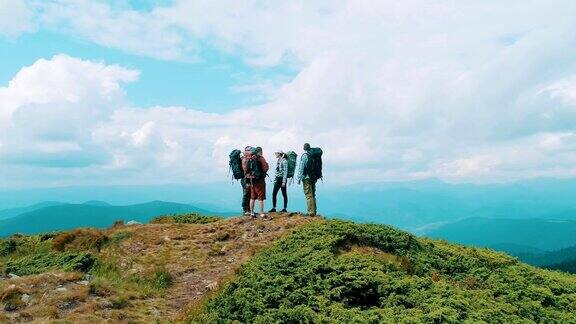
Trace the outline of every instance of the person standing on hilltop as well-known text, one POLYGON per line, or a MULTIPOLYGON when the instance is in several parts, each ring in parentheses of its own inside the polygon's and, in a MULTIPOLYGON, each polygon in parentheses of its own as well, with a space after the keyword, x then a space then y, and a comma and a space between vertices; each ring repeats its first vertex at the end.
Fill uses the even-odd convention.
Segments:
POLYGON ((250 203, 250 214, 252 217, 256 217, 255 212, 255 201, 258 200, 260 207, 260 217, 265 218, 266 216, 264 209, 264 204, 266 197, 266 185, 265 178, 269 169, 269 165, 268 164, 263 156, 262 147, 257 147, 257 148, 248 153, 248 155, 243 159, 242 164, 243 169, 246 176, 246 182, 250 189, 251 196, 250 203))
POLYGON ((276 172, 274 180, 273 196, 272 198, 273 204, 273 208, 268 212, 276 212, 277 198, 278 191, 281 189, 283 198, 283 208, 280 212, 284 213, 287 212, 287 206, 288 200, 287 191, 288 167, 288 161, 285 154, 282 150, 278 150, 275 154, 277 161, 276 172))
POLYGON ((243 169, 242 162, 245 156, 246 156, 246 152, 250 152, 252 148, 248 146, 244 149, 244 153, 237 149, 234 149, 229 155, 229 170, 232 175, 232 180, 240 180, 241 185, 242 189, 242 207, 244 215, 250 215, 250 189, 247 185, 245 173, 243 169))
POLYGON ((302 154, 299 167, 297 184, 303 183, 303 190, 306 198, 308 214, 310 216, 316 216, 317 212, 316 193, 316 184, 317 180, 322 178, 322 150, 319 148, 311 148, 310 143, 305 143, 303 147, 305 152, 302 154))
MULTIPOLYGON (((245 216, 247 216, 251 215, 250 204, 251 194, 251 190, 247 183, 247 180, 245 175, 243 172, 243 176, 241 180, 241 184, 243 192, 242 199, 242 208, 245 216)), ((253 148, 250 146, 246 146, 243 153, 242 160, 243 161, 246 156, 253 148)))

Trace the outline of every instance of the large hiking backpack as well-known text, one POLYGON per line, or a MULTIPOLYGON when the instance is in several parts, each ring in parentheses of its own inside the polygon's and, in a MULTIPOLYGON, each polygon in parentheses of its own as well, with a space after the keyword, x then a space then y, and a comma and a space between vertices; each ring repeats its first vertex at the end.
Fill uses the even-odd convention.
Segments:
POLYGON ((290 151, 286 153, 286 158, 288 163, 288 167, 287 178, 293 178, 295 173, 297 161, 297 155, 294 151, 290 151))
POLYGON ((258 155, 254 154, 248 158, 247 163, 247 174, 251 174, 253 179, 256 180, 262 179, 266 177, 266 171, 262 169, 262 164, 260 160, 258 155))
POLYGON ((315 181, 322 178, 322 157, 323 151, 319 148, 310 148, 307 153, 308 157, 307 163, 305 167, 305 173, 311 180, 315 181))
POLYGON ((242 167, 241 152, 240 150, 236 149, 230 153, 229 158, 229 164, 230 170, 232 173, 232 178, 238 180, 244 178, 244 172, 242 167))

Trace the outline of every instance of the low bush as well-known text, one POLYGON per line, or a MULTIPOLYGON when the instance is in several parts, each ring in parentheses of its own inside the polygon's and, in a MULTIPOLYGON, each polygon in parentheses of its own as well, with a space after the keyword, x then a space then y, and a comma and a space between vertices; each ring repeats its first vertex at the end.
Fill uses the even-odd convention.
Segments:
POLYGON ((198 224, 205 224, 215 222, 223 219, 222 217, 214 216, 208 216, 200 215, 196 213, 184 213, 186 214, 181 214, 165 215, 154 218, 150 223, 158 224, 175 223, 198 224))
POLYGON ((0 241, 0 256, 7 256, 11 254, 16 251, 17 244, 15 240, 13 239, 10 239, 6 240, 0 241))
POLYGON ((322 323, 435 322, 573 322, 576 309, 576 278, 527 266, 508 256, 482 249, 468 248, 443 242, 417 238, 411 234, 386 226, 333 221, 314 223, 299 229, 256 256, 243 266, 237 277, 216 296, 205 303, 203 311, 195 311, 192 321, 267 323, 281 322, 322 323))
POLYGON ((20 276, 27 275, 37 274, 52 270, 71 271, 77 271, 86 272, 92 267, 95 261, 95 257, 89 253, 71 253, 73 252, 59 253, 54 252, 41 254, 30 255, 7 261, 4 272, 9 273, 13 273, 20 276))
POLYGON ((56 251, 97 251, 99 252, 104 245, 109 239, 102 231, 94 229, 80 229, 72 231, 61 233, 55 236, 52 240, 52 249, 56 251))

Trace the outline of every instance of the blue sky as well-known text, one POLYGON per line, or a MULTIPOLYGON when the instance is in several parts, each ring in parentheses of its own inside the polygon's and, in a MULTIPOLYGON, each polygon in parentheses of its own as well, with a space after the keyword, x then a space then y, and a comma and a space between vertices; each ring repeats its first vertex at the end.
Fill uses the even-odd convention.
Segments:
POLYGON ((48 31, 41 31, 31 34, 25 34, 15 39, 0 39, 0 51, 2 58, 0 62, 0 83, 5 86, 22 67, 31 65, 40 58, 47 58, 63 53, 86 60, 103 61, 107 64, 116 64, 142 72, 138 82, 126 85, 127 97, 131 103, 138 106, 152 106, 159 105, 192 107, 206 111, 224 112, 236 108, 261 103, 266 99, 264 95, 258 95, 251 91, 242 91, 239 87, 260 80, 288 80, 294 76, 295 70, 289 66, 261 67, 253 67, 243 62, 241 58, 223 53, 209 48, 203 51, 201 59, 196 62, 184 62, 161 60, 126 53, 121 50, 99 46, 84 40, 48 31))
POLYGON ((0 187, 36 187, 85 184, 146 184, 218 182, 226 179, 228 151, 251 144, 263 146, 269 160, 276 149, 300 151, 303 141, 325 149, 326 179, 333 183, 438 178, 454 182, 502 182, 541 177, 574 177, 576 173, 576 73, 575 2, 566 0, 502 1, 303 1, 284 2, 176 0, 172 1, 38 0, 5 0, 0 3, 0 187))

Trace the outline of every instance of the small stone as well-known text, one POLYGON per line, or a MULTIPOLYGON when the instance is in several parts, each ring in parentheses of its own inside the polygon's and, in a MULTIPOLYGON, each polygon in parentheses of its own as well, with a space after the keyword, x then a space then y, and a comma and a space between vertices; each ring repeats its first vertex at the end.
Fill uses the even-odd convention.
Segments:
POLYGON ((16 285, 14 284, 12 284, 8 286, 8 290, 11 290, 16 288, 16 285))
POLYGON ((163 240, 166 241, 170 241, 171 240, 168 236, 164 236, 163 240))
POLYGON ((91 281, 93 277, 93 276, 89 274, 85 274, 84 276, 84 280, 89 281, 91 281))
POLYGON ((85 286, 89 285, 89 281, 85 280, 83 280, 78 282, 77 283, 77 284, 85 286))
POLYGON ((23 294, 21 297, 21 301, 27 304, 29 303, 31 298, 30 295, 26 294, 23 294))
POLYGON ((101 306, 104 308, 112 308, 114 306, 113 303, 107 300, 103 300, 105 301, 102 301, 101 306))
POLYGON ((67 288, 66 288, 62 286, 58 286, 55 290, 59 292, 63 292, 67 291, 67 288))
POLYGON ((21 277, 15 274, 11 273, 9 275, 8 273, 8 278, 12 279, 16 279, 21 278, 21 277))

